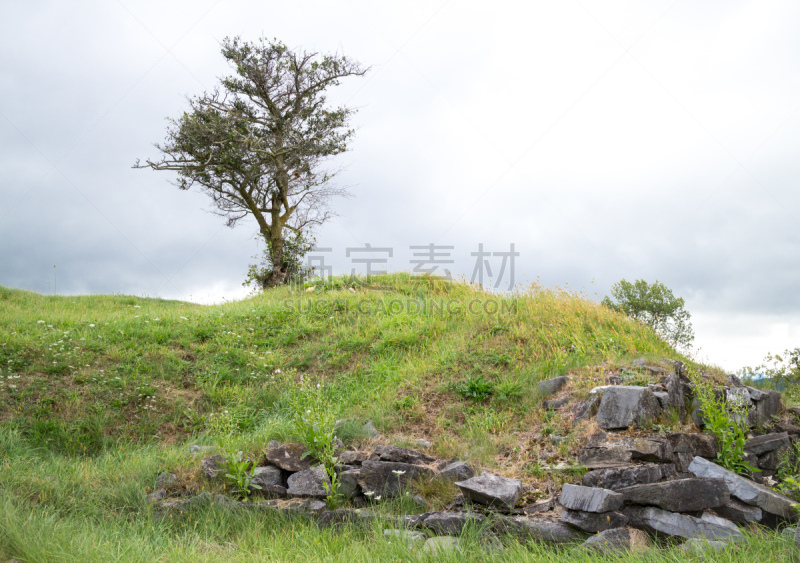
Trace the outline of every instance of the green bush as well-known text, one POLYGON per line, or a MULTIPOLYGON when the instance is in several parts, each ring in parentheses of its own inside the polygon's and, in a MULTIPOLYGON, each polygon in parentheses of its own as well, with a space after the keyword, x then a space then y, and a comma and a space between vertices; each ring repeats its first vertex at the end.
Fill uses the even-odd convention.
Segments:
POLYGON ((748 406, 734 401, 727 401, 724 394, 718 396, 713 384, 694 372, 690 371, 689 375, 694 384, 694 392, 699 401, 706 429, 713 433, 717 439, 718 445, 717 463, 725 468, 740 473, 761 471, 745 461, 745 455, 744 446, 747 440, 745 432, 749 429, 748 416, 748 406))

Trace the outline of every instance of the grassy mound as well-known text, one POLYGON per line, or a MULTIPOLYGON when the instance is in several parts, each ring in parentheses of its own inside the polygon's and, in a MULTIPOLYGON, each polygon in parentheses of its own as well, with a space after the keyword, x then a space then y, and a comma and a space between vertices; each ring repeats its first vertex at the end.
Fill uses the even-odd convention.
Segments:
MULTIPOLYGON (((177 473, 182 490, 206 487, 197 476, 198 459, 187 451, 186 444, 213 444, 221 425, 235 428, 238 447, 254 455, 271 439, 294 439, 289 397, 301 381, 321 385, 333 415, 347 420, 338 433, 348 445, 367 446, 377 440, 363 433, 363 422, 371 419, 381 434, 380 442, 413 447, 420 438, 433 442, 429 452, 441 458, 457 457, 523 479, 533 491, 545 481, 550 489, 580 476, 568 463, 592 422, 573 424, 569 413, 543 410, 537 382, 557 375, 572 375, 566 393, 579 400, 611 373, 617 374, 635 358, 685 360, 647 328, 601 306, 579 292, 536 286, 512 296, 496 296, 469 285, 400 274, 364 280, 344 279, 298 288, 282 288, 238 302, 212 306, 126 296, 51 297, 0 287, 0 521, 0 556, 35 561, 87 560, 220 560, 347 561, 406 560, 417 555, 376 531, 321 531, 302 521, 278 521, 265 515, 233 514, 215 506, 190 521, 158 523, 151 518, 145 496, 162 470, 177 473), (554 433, 568 438, 554 447, 547 438, 554 433)), ((507 545, 502 557, 517 560, 586 560, 585 553, 540 546, 507 545)), ((727 561, 744 561, 783 549, 782 539, 766 534, 726 552, 727 561)), ((501 553, 478 549, 482 536, 476 531, 464 540, 471 546, 469 560, 491 560, 501 553)), ((454 491, 421 490, 435 508, 444 504, 454 491)), ((630 556, 631 560, 675 560, 686 555, 666 551, 658 555, 630 556)), ((409 507, 386 506, 401 512, 409 507)))
POLYGON ((496 450, 485 443, 488 436, 500 436, 530 428, 536 421, 539 398, 535 382, 590 366, 638 357, 679 357, 648 329, 572 291, 534 287, 523 293, 507 297, 491 295, 469 285, 399 274, 362 281, 339 279, 327 285, 304 288, 282 288, 246 300, 214 306, 123 296, 51 297, 0 287, 0 411, 3 423, 19 429, 33 444, 68 454, 95 454, 114 441, 174 442, 207 429, 210 413, 227 411, 244 433, 286 419, 285 393, 301 376, 325 385, 330 402, 340 418, 372 419, 378 429, 432 440, 445 456, 471 454, 486 464, 496 450))

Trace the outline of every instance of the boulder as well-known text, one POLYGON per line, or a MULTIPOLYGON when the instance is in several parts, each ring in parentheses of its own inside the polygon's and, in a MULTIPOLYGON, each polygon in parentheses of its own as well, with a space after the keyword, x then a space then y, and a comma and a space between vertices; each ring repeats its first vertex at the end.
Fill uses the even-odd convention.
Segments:
POLYGON ((652 391, 646 387, 630 386, 612 386, 604 391, 596 419, 601 428, 608 429, 618 429, 627 428, 634 425, 640 425, 656 419, 661 410, 658 402, 652 391))
POLYGON ((485 516, 474 513, 458 513, 434 512, 424 519, 422 525, 428 529, 439 535, 447 535, 456 536, 460 535, 464 527, 468 524, 480 524, 485 520, 485 516))
POLYGON ((358 479, 358 483, 365 494, 370 493, 387 498, 394 497, 401 493, 409 481, 419 477, 431 478, 435 473, 432 469, 419 465, 395 462, 365 460, 362 464, 358 479))
POLYGON ((616 491, 624 496, 624 501, 629 504, 650 505, 674 512, 694 512, 723 505, 730 501, 730 495, 724 480, 720 478, 689 478, 656 483, 636 485, 616 491))
POLYGON ((573 542, 586 536, 570 526, 558 520, 542 516, 518 516, 514 517, 501 517, 492 523, 492 531, 499 534, 510 534, 522 541, 532 540, 555 543, 573 542))
POLYGON ((746 504, 732 497, 728 503, 713 509, 715 513, 724 518, 733 522, 741 524, 746 524, 752 522, 759 522, 762 518, 762 512, 760 508, 746 504))
POLYGON ((395 446, 377 446, 372 454, 369 458, 370 461, 374 461, 391 462, 409 464, 425 465, 433 463, 438 460, 421 452, 395 446))
POLYGON ((294 473, 288 477, 288 487, 287 492, 288 496, 317 498, 322 499, 326 498, 330 489, 330 480, 324 467, 320 465, 318 465, 308 469, 294 473))
POLYGON ((576 403, 571 409, 571 411, 574 415, 573 423, 576 423, 590 418, 596 415, 601 399, 599 395, 591 396, 587 400, 576 403))
POLYGON ((700 457, 695 457, 689 467, 690 472, 698 477, 717 478, 723 478, 727 484, 730 494, 745 503, 759 508, 764 512, 770 513, 795 522, 797 517, 795 512, 792 508, 793 500, 765 486, 756 483, 750 480, 700 457))
POLYGON ((147 495, 146 500, 148 504, 151 504, 160 501, 166 497, 166 490, 162 488, 158 489, 147 495))
POLYGON ((564 397, 559 399, 545 400, 542 404, 543 408, 547 410, 558 410, 570 403, 570 397, 564 397))
POLYGON ((527 505, 523 509, 523 514, 529 515, 538 513, 552 511, 555 507, 555 499, 552 497, 548 497, 550 498, 541 499, 527 505))
POLYGON ((698 456, 712 459, 716 458, 718 451, 718 446, 716 438, 713 434, 707 433, 669 433, 666 437, 672 446, 674 453, 689 453, 693 456, 698 456))
POLYGON ((520 498, 522 493, 521 480, 506 478, 487 473, 456 483, 464 497, 476 503, 508 510, 512 510, 520 498))
POLYGON ((337 457, 340 464, 345 465, 350 465, 354 466, 359 465, 370 456, 365 452, 355 451, 351 451, 346 451, 337 452, 337 457))
POLYGON ((223 460, 223 455, 215 455, 202 460, 201 465, 201 471, 205 478, 209 480, 215 480, 223 470, 222 464, 223 460))
POLYGON ((595 513, 565 509, 561 514, 561 521, 586 532, 595 533, 600 532, 614 528, 620 528, 626 526, 629 518, 618 512, 595 513))
POLYGON ((286 498, 288 495, 287 488, 280 485, 266 484, 260 484, 255 479, 250 482, 249 490, 252 495, 270 499, 286 498), (253 485, 258 485, 258 489, 253 485))
POLYGON ((597 432, 591 436, 587 444, 578 456, 578 462, 590 469, 615 468, 630 466, 636 461, 668 462, 673 460, 672 445, 667 439, 657 437, 639 438, 597 432))
POLYGON ((741 533, 736 526, 721 525, 717 522, 709 521, 687 515, 666 511, 656 507, 646 507, 632 505, 624 507, 621 512, 629 518, 630 525, 658 535, 689 538, 726 539, 734 537, 740 537, 741 533))
POLYGON ((555 394, 563 388, 567 383, 569 379, 565 376, 558 377, 539 382, 538 386, 540 393, 544 396, 555 394))
POLYGON ((685 398, 684 385, 680 378, 679 374, 674 373, 669 375, 661 380, 665 388, 668 395, 667 405, 665 408, 678 410, 681 421, 686 416, 686 402, 685 398))
POLYGON ((312 498, 296 498, 292 499, 276 499, 263 502, 253 503, 247 503, 250 507, 267 511, 272 512, 318 517, 323 511, 327 509, 327 505, 325 501, 312 498))
POLYGON ((613 468, 599 469, 587 472, 582 479, 582 486, 593 487, 615 490, 636 485, 654 483, 670 477, 675 474, 675 468, 673 464, 647 464, 626 468, 613 468))
POLYGON ((176 475, 172 473, 167 472, 163 472, 159 474, 156 480, 156 487, 160 488, 164 488, 172 486, 178 484, 178 479, 176 475))
POLYGON ((781 450, 773 450, 763 455, 759 456, 755 466, 762 469, 762 476, 764 472, 773 472, 777 470, 780 459, 780 454, 781 450))
POLYGON ((753 454, 757 456, 761 456, 770 452, 784 448, 788 448, 790 444, 788 433, 783 432, 771 433, 753 437, 746 442, 744 448, 746 452, 753 454))
POLYGON ((286 486, 286 477, 283 472, 279 467, 272 465, 257 467, 253 470, 254 475, 251 482, 261 485, 267 485, 286 486))
POLYGON ((454 482, 467 480, 475 476, 475 471, 466 463, 462 461, 458 461, 449 464, 437 474, 439 478, 454 482))
POLYGON ((346 498, 353 498, 357 496, 362 492, 358 482, 360 475, 360 470, 356 469, 345 471, 339 474, 339 493, 343 495, 346 498))
POLYGON ((313 459, 309 456, 303 457, 308 450, 303 444, 290 443, 268 449, 265 453, 265 457, 267 462, 289 472, 298 472, 307 470, 311 468, 313 464, 313 459))
POLYGON ((647 535, 640 530, 629 528, 617 528, 606 530, 591 537, 583 543, 583 547, 604 553, 617 552, 638 552, 647 550, 650 546, 650 541, 647 535))
POLYGON ((578 510, 587 512, 600 513, 614 511, 620 508, 625 500, 622 494, 606 489, 601 489, 569 484, 564 484, 559 500, 560 504, 566 508, 573 510, 578 510))
POLYGON ((776 415, 782 410, 781 393, 777 391, 767 390, 762 390, 763 395, 759 400, 755 401, 755 408, 751 411, 749 419, 751 426, 758 427, 765 426, 772 422, 772 416, 776 415))
POLYGON ((658 401, 659 405, 662 410, 669 408, 669 394, 666 392, 662 392, 654 391, 654 395, 658 401))

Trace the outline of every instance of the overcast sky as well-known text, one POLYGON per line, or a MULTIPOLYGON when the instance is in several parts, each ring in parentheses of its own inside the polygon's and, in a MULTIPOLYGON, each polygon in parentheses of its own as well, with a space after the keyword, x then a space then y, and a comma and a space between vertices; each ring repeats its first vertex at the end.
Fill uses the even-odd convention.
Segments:
MULTIPOLYGON (((337 179, 354 197, 333 203, 339 217, 317 232, 318 245, 333 248, 327 259, 339 274, 352 269, 346 249, 366 245, 393 248, 390 270, 410 270, 411 245, 452 245, 453 273, 471 276, 479 243, 490 252, 517 251, 515 283, 535 279, 603 295, 620 279, 661 280, 686 300, 694 321, 700 357, 732 370, 759 363, 766 353, 800 345, 800 237, 798 233, 800 150, 800 4, 787 0, 712 0, 469 2, 456 0, 420 2, 196 0, 192 2, 108 0, 92 2, 1 2, 0 13, 0 284, 43 292, 61 293, 125 293, 210 302, 244 296, 241 281, 259 248, 252 223, 229 229, 210 210, 206 196, 172 187, 169 174, 130 168, 136 159, 158 156, 151 144, 164 138, 167 117, 177 117, 187 107, 185 97, 211 89, 229 70, 218 50, 224 36, 277 37, 292 47, 344 53, 372 67, 367 77, 346 80, 329 98, 359 108, 352 150, 333 163, 347 168, 337 179)), ((501 262, 491 258, 495 276, 501 262)))

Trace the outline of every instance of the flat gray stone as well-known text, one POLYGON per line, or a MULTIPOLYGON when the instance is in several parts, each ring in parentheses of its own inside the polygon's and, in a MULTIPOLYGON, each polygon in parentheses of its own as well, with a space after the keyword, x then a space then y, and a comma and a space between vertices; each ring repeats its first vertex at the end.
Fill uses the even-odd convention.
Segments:
POLYGON ((151 504, 160 501, 166 497, 166 489, 160 488, 151 493, 147 495, 146 500, 148 504, 151 504))
POLYGON ((731 498, 729 502, 724 505, 717 507, 713 509, 715 513, 724 518, 736 523, 743 524, 754 522, 760 522, 762 518, 762 512, 760 508, 743 503, 735 498, 731 498))
POLYGON ((673 446, 668 440, 658 437, 639 438, 606 433, 601 431, 592 435, 583 450, 578 454, 578 462, 589 469, 616 468, 623 468, 633 466, 637 461, 668 462, 673 460, 673 446))
POLYGON ((223 468, 221 464, 223 460, 223 455, 215 455, 202 460, 201 465, 201 471, 205 478, 211 481, 216 479, 221 473, 223 468))
POLYGON ((458 461, 449 464, 437 474, 437 477, 454 482, 467 480, 475 476, 475 471, 466 463, 462 461, 458 461))
POLYGON ((377 461, 401 463, 409 464, 426 465, 436 462, 436 459, 421 452, 414 450, 393 446, 377 446, 372 454, 369 458, 370 461, 377 461))
POLYGON ((430 478, 434 476, 434 471, 426 466, 404 463, 365 460, 362 464, 359 474, 358 483, 365 495, 369 493, 386 498, 394 497, 402 493, 410 481, 420 477, 430 478))
POLYGON ((629 504, 650 505, 674 512, 694 512, 723 505, 730 501, 730 495, 725 481, 720 478, 689 478, 656 483, 636 485, 618 490, 624 497, 625 502, 629 504))
POLYGON ((369 458, 369 454, 365 452, 348 450, 346 451, 337 452, 337 457, 339 461, 342 465, 350 465, 354 466, 359 465, 365 460, 369 458))
POLYGON ((156 487, 161 488, 169 487, 178 483, 178 479, 176 475, 172 473, 167 472, 163 472, 159 474, 156 480, 156 487))
POLYGON ((566 509, 561 512, 561 521, 586 532, 593 533, 600 532, 614 528, 620 528, 628 525, 628 518, 620 512, 593 513, 566 509))
POLYGON ((287 478, 288 486, 287 493, 289 496, 314 498, 323 499, 327 497, 330 489, 330 480, 323 466, 318 465, 308 469, 294 473, 287 478))
POLYGON ((520 498, 522 493, 521 480, 506 478, 487 473, 456 483, 464 497, 476 503, 508 510, 512 510, 520 498))
POLYGON ((782 408, 781 393, 777 391, 767 390, 763 390, 763 395, 761 399, 754 402, 755 408, 751 411, 749 419, 750 424, 755 427, 764 426, 772 422, 772 416, 779 414, 782 408))
POLYGON ((756 483, 701 457, 695 457, 689 467, 689 471, 698 477, 723 478, 727 484, 730 494, 747 504, 759 507, 762 511, 777 515, 791 521, 797 521, 797 515, 792 508, 793 500, 762 485, 756 483))
POLYGON ((661 410, 658 401, 651 390, 645 387, 631 386, 612 386, 604 391, 596 419, 601 428, 608 429, 620 429, 653 421, 657 418, 661 410))
POLYGON ((656 507, 646 507, 632 505, 624 507, 621 512, 628 517, 631 526, 642 529, 648 532, 661 535, 687 538, 727 539, 741 536, 741 532, 733 524, 733 528, 713 522, 687 515, 666 511, 656 507))
POLYGON ((284 473, 279 467, 271 465, 267 465, 269 466, 257 467, 253 470, 254 475, 252 481, 260 485, 268 485, 285 486, 286 483, 284 473))
POLYGON ((519 516, 515 517, 505 517, 500 519, 493 524, 492 529, 495 533, 513 535, 522 541, 533 540, 551 543, 562 543, 573 542, 585 538, 585 535, 561 521, 542 516, 519 516))
POLYGON ((473 513, 435 512, 426 517, 422 523, 424 527, 429 529, 439 535, 447 535, 456 536, 461 535, 463 528, 469 524, 481 524, 485 519, 484 515, 473 513))
POLYGON ((598 469, 587 472, 582 478, 582 486, 593 487, 615 490, 636 485, 654 483, 667 478, 675 474, 675 467, 671 464, 648 464, 625 468, 614 468, 598 469))
POLYGON ((604 553, 621 552, 637 552, 644 551, 650 548, 651 544, 647 534, 639 530, 632 528, 617 528, 607 530, 591 537, 583 543, 583 547, 604 553))
POLYGON ((784 432, 755 436, 747 441, 744 448, 746 452, 759 456, 784 448, 788 448, 790 444, 788 433, 784 432))
POLYGON ((339 474, 339 493, 343 495, 346 498, 353 498, 362 493, 361 488, 358 482, 360 475, 360 470, 356 469, 345 471, 339 474))
POLYGON ((547 410, 558 410, 569 404, 571 398, 567 396, 559 399, 545 400, 542 404, 543 408, 547 410))
POLYGON ((551 511, 555 508, 555 499, 551 497, 547 498, 541 499, 534 502, 525 506, 523 509, 524 514, 528 515, 551 511))
POLYGON ((560 391, 567 383, 569 379, 565 376, 562 376, 554 378, 539 382, 538 386, 540 393, 544 396, 551 395, 560 391))
POLYGON ((305 446, 301 444, 292 443, 270 448, 265 453, 266 461, 270 464, 274 465, 288 472, 298 472, 307 470, 311 468, 314 462, 310 456, 303 457, 308 450, 305 446))
POLYGON ((624 496, 616 492, 606 489, 593 488, 570 484, 564 484, 559 500, 560 504, 566 508, 579 511, 599 513, 614 511, 620 508, 623 504, 624 500, 624 496))
POLYGON ((665 437, 672 445, 674 453, 688 453, 693 456, 698 456, 710 459, 715 459, 718 452, 718 446, 716 438, 713 434, 707 433, 670 433, 665 437))

